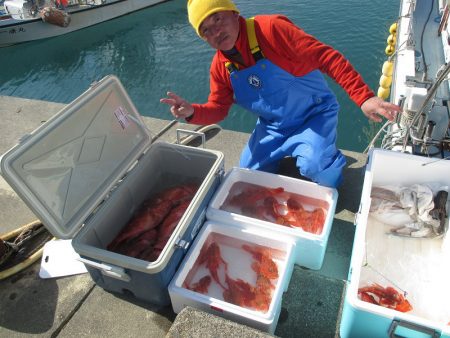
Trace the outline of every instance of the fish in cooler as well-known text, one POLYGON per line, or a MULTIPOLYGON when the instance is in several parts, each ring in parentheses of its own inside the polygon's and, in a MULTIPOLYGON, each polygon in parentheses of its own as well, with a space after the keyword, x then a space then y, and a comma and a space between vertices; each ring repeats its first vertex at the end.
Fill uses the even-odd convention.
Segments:
POLYGON ((119 233, 107 247, 108 250, 141 259, 153 261, 157 259, 190 203, 195 194, 198 189, 199 185, 194 183, 169 188, 146 200, 135 213, 127 224, 119 233))
POLYGON ((274 259, 272 250, 270 248, 241 241, 233 240, 225 236, 216 235, 206 241, 200 251, 196 261, 183 282, 183 287, 192 291, 219 298, 229 303, 250 309, 265 312, 269 310, 276 283, 279 277, 278 266, 274 259), (240 255, 240 259, 225 259, 222 250, 230 250, 240 255), (237 268, 234 272, 230 271, 233 266, 237 268), (250 263, 246 270, 246 262, 250 263), (215 290, 210 289, 215 285, 215 290))
POLYGON ((362 300, 369 303, 393 309, 402 312, 410 312, 413 308, 404 295, 399 292, 394 288, 390 286, 384 287, 377 283, 373 283, 363 287, 358 288, 358 297, 362 300))
POLYGON ((224 289, 228 288, 221 282, 218 275, 218 271, 223 265, 224 269, 226 275, 227 274, 228 268, 228 264, 223 258, 221 254, 219 245, 214 242, 207 246, 203 246, 198 259, 198 265, 205 264, 210 273, 212 278, 224 289))
POLYGON ((242 215, 294 228, 298 228, 314 234, 321 234, 326 220, 326 212, 320 205, 320 201, 315 201, 314 199, 285 191, 284 187, 270 188, 245 182, 235 182, 231 188, 229 194, 220 208, 226 211, 238 213, 242 215))
POLYGON ((251 254, 255 261, 252 265, 252 269, 256 272, 258 277, 262 276, 263 277, 269 279, 274 279, 278 278, 278 269, 276 263, 272 260, 272 255, 269 248, 261 248, 253 247, 247 244, 243 244, 242 247, 243 249, 251 254))
POLYGON ((416 238, 434 238, 442 236, 448 231, 447 208, 447 202, 448 196, 447 187, 441 187, 433 189, 432 185, 422 184, 416 184, 409 186, 372 186, 370 211, 371 215, 380 221, 393 226, 389 232, 393 235, 416 238))

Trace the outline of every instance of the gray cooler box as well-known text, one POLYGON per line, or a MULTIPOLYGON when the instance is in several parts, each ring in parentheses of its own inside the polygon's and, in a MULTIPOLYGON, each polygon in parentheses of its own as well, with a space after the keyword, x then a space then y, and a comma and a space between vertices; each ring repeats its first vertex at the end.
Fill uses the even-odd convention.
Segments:
POLYGON ((119 80, 113 76, 108 76, 94 85, 39 128, 25 137, 1 158, 1 168, 4 178, 56 238, 72 239, 72 245, 83 261, 96 284, 109 291, 133 295, 137 298, 158 305, 170 305, 167 287, 192 241, 204 222, 207 204, 223 176, 223 156, 221 152, 162 142, 154 142, 137 111, 119 80), (199 188, 158 258, 151 262, 108 251, 106 247, 122 229, 145 200, 164 189, 193 181, 199 184, 199 188))

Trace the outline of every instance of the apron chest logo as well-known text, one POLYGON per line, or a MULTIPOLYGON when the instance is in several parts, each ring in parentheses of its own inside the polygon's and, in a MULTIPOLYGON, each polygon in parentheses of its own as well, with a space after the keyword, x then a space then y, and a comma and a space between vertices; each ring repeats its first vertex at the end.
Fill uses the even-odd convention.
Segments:
POLYGON ((258 76, 254 75, 250 75, 248 78, 248 83, 252 86, 256 88, 261 88, 262 84, 262 83, 258 76))

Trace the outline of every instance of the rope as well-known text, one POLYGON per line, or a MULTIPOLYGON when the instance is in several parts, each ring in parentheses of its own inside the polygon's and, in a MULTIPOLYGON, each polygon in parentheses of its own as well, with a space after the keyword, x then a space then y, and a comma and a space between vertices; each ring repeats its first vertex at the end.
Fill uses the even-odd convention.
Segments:
MULTIPOLYGON (((22 226, 10 232, 0 236, 0 239, 4 245, 3 248, 7 248, 2 254, 1 261, 2 259, 2 266, 5 262, 16 254, 20 253, 21 247, 25 242, 42 233, 45 228, 43 226, 36 228, 43 223, 37 220, 22 226), (16 238, 13 242, 9 242, 12 238, 16 238)), ((42 257, 43 249, 43 244, 53 237, 49 236, 38 245, 39 249, 31 254, 19 263, 1 271, 0 272, 0 280, 5 279, 19 272, 28 267, 42 257)))
POLYGON ((391 122, 392 121, 386 121, 385 123, 379 130, 372 140, 363 152, 363 154, 365 154, 367 153, 369 149, 371 149, 381 134, 384 130, 391 122))

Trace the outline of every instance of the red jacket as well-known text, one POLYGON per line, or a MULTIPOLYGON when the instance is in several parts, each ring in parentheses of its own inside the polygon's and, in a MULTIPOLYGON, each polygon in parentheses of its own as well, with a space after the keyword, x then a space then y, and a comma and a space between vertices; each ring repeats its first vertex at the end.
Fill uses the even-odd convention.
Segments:
MULTIPOLYGON (((258 43, 265 57, 273 63, 295 76, 303 76, 314 70, 318 69, 332 78, 345 90, 353 101, 359 106, 369 98, 375 96, 371 89, 366 85, 361 77, 343 55, 329 46, 319 41, 296 26, 285 16, 277 15, 263 15, 255 17, 255 31, 258 43)), ((209 124, 216 123, 224 119, 233 103, 233 90, 228 72, 224 65, 228 60, 224 54, 218 50, 213 58, 210 70, 210 93, 206 104, 194 104, 194 115, 189 119, 189 123, 200 124, 209 124)), ((239 65, 240 70, 256 64, 249 48, 245 19, 240 16, 240 33, 235 46, 244 58, 245 65, 239 65)))

